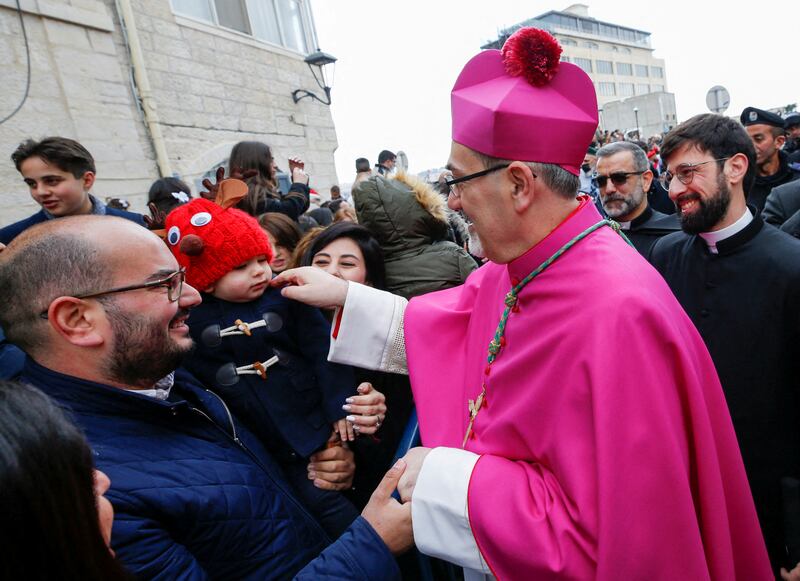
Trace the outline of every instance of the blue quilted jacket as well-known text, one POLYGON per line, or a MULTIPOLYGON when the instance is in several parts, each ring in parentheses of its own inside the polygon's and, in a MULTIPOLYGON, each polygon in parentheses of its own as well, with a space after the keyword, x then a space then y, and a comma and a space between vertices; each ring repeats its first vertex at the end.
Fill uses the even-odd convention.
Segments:
POLYGON ((218 579, 399 579, 397 566, 387 548, 367 522, 360 518, 332 545, 318 524, 290 493, 279 468, 264 447, 229 412, 222 400, 185 371, 178 371, 169 399, 164 401, 54 372, 28 359, 20 379, 43 390, 71 412, 75 421, 84 431, 96 456, 96 466, 110 476, 112 485, 107 495, 116 510, 111 542, 118 558, 139 578, 171 580, 218 579))

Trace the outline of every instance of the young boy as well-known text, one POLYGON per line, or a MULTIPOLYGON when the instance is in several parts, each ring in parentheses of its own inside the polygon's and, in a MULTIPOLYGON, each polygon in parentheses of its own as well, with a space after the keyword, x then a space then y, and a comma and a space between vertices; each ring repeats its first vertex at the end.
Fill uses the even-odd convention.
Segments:
POLYGON ((186 281, 203 293, 203 303, 192 309, 188 323, 197 347, 184 365, 204 383, 222 396, 234 414, 259 436, 275 455, 300 498, 333 539, 338 537, 359 514, 354 506, 341 494, 315 488, 307 472, 308 457, 326 445, 333 434, 349 440, 343 405, 348 397, 355 394, 355 380, 351 368, 327 362, 330 328, 319 310, 284 298, 278 289, 270 288, 272 251, 266 234, 255 219, 241 211, 200 198, 173 210, 166 219, 166 242, 181 266, 186 269, 186 281))
POLYGON ((20 144, 10 157, 30 189, 31 196, 43 209, 27 218, 0 229, 0 244, 8 244, 18 235, 31 226, 49 219, 85 214, 104 214, 122 217, 144 225, 141 215, 108 207, 89 193, 95 179, 96 170, 93 157, 79 142, 61 137, 49 137, 40 141, 28 140, 20 144))

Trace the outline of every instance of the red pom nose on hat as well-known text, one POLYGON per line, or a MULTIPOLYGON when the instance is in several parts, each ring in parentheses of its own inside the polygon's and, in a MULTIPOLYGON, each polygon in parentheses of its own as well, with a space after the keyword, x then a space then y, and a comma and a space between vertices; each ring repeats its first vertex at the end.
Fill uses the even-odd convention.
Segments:
POLYGON ((167 245, 181 266, 186 268, 186 282, 200 290, 205 290, 237 266, 255 257, 264 255, 271 261, 273 254, 267 235, 252 216, 234 208, 224 208, 209 200, 198 198, 173 210, 166 219, 167 245))
POLYGON ((523 28, 512 35, 501 50, 485 50, 471 59, 460 73, 451 93, 452 123, 452 140, 485 155, 502 159, 555 164, 578 176, 579 169, 598 124, 597 100, 593 84, 585 72, 575 65, 559 61, 561 49, 556 40, 547 32, 533 28, 523 28))

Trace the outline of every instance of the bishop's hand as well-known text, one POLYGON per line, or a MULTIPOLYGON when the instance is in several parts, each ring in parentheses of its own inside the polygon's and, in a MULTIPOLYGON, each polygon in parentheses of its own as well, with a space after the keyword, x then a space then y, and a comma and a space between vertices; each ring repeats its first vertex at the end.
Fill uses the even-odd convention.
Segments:
POLYGON ((398 491, 403 502, 407 502, 411 500, 420 473, 425 459, 432 449, 421 447, 415 447, 408 451, 403 459, 408 466, 400 479, 398 486, 398 491))
POLYGON ((332 275, 316 267, 301 267, 283 272, 271 280, 270 285, 274 287, 284 287, 281 292, 284 297, 304 303, 319 308, 333 308, 343 306, 347 295, 348 282, 332 275))

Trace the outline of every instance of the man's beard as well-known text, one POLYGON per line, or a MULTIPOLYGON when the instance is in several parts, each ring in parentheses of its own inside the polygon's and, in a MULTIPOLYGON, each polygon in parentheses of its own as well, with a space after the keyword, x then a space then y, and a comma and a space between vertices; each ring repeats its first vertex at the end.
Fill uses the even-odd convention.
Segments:
POLYGON ((720 173, 717 178, 718 191, 713 197, 703 198, 695 193, 685 196, 698 202, 699 209, 687 215, 683 214, 680 207, 676 203, 676 209, 683 231, 689 234, 697 234, 710 231, 725 215, 730 204, 731 196, 730 191, 725 180, 724 174, 720 173))
POLYGON ((482 242, 473 224, 469 224, 468 228, 469 234, 467 242, 467 249, 470 254, 478 258, 482 259, 486 257, 482 242))
POLYGON ((636 190, 627 197, 618 193, 613 194, 602 198, 603 209, 610 218, 615 219, 627 216, 639 207, 645 195, 643 189, 641 182, 637 184, 636 190), (615 205, 612 207, 607 207, 607 203, 616 201, 621 202, 621 205, 615 205))
MULTIPOLYGON (((192 350, 194 345, 184 347, 179 344, 169 335, 169 331, 157 323, 139 314, 126 313, 111 301, 105 305, 114 337, 110 359, 107 363, 107 373, 109 378, 117 382, 128 385, 149 388, 157 381, 175 370, 192 350)), ((188 314, 186 309, 178 310, 173 320, 188 314)))

